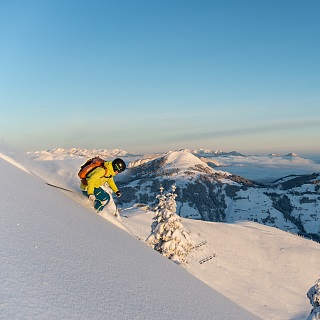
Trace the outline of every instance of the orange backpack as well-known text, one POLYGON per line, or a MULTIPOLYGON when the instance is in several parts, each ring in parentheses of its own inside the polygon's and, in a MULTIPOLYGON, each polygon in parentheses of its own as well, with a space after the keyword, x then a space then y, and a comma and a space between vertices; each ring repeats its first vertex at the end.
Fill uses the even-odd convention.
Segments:
POLYGON ((97 156, 86 161, 80 168, 78 175, 81 180, 82 184, 87 185, 86 177, 92 170, 98 167, 104 167, 104 160, 97 156))

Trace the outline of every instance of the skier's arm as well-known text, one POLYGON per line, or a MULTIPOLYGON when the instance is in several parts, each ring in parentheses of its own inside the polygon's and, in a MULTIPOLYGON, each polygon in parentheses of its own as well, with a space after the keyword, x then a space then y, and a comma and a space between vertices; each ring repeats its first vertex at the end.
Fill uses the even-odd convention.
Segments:
POLYGON ((114 193, 118 192, 119 191, 115 183, 113 178, 111 178, 113 177, 109 178, 107 182, 110 187, 114 193))

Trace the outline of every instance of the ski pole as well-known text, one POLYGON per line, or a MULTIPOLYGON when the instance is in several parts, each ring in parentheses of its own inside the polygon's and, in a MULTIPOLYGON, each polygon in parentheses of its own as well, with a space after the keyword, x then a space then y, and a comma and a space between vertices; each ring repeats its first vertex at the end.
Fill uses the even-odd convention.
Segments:
POLYGON ((73 193, 78 193, 76 192, 71 190, 58 186, 51 184, 46 182, 46 184, 52 187, 53 187, 66 191, 73 193))

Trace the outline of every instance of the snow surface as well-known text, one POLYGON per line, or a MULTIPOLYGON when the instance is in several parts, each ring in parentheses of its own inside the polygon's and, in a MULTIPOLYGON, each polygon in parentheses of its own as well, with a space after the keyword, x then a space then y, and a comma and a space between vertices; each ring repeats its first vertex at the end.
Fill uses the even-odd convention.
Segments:
POLYGON ((2 158, 0 162, 2 175, 1 184, 1 269, 0 319, 193 319, 258 319, 251 314, 156 252, 136 238, 120 229, 58 190, 46 185, 39 179, 13 166, 2 158))
MULTIPOLYGON (((191 238, 195 244, 207 243, 192 252, 188 255, 189 261, 184 268, 210 286, 253 313, 264 319, 294 320, 305 319, 311 310, 311 306, 306 296, 307 292, 319 276, 320 250, 319 244, 274 228, 247 221, 243 221, 233 224, 208 222, 183 219, 183 224, 191 233, 191 238), (199 261, 212 255, 216 256, 210 260, 200 265, 199 261)), ((135 235, 140 239, 144 239, 150 234, 150 222, 153 216, 152 212, 141 213, 136 209, 124 210, 122 215, 126 214, 129 219, 123 219, 123 224, 135 235)))
POLYGON ((0 319, 162 319, 166 317, 173 319, 235 319, 298 320, 306 319, 312 308, 306 295, 319 277, 320 245, 316 243, 274 228, 247 221, 240 221, 234 224, 216 223, 183 219, 183 223, 195 244, 204 244, 191 251, 186 265, 176 265, 147 246, 144 241, 150 233, 153 213, 145 208, 133 207, 121 211, 121 222, 111 216, 112 209, 103 213, 104 219, 86 207, 88 203, 77 195, 61 191, 46 185, 43 180, 76 190, 77 181, 76 170, 83 161, 77 157, 63 157, 56 161, 30 160, 16 156, 14 160, 0 153, 0 163, 2 175, 0 208, 1 212, 1 268, 0 319), (43 179, 34 176, 35 171, 43 179))

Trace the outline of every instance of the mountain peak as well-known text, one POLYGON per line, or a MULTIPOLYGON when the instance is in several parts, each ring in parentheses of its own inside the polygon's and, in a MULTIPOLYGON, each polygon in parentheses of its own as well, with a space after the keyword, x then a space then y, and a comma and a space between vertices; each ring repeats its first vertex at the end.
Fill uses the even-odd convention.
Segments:
MULTIPOLYGON (((208 165, 194 155, 187 151, 174 151, 169 153, 168 153, 166 157, 167 159, 167 166, 177 167, 180 169, 188 168, 192 167, 196 165, 201 165, 206 166, 208 165)), ((208 168, 210 168, 209 165, 208 168)))
POLYGON ((297 154, 293 152, 290 153, 285 156, 288 157, 298 157, 298 154, 297 154))

